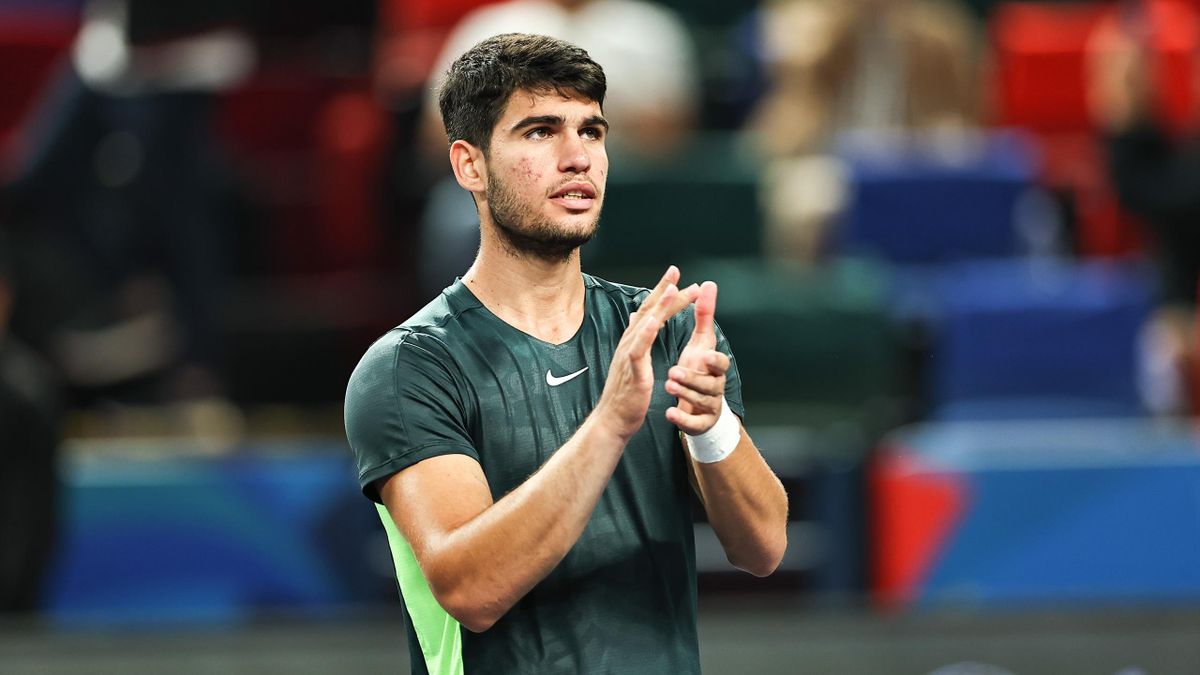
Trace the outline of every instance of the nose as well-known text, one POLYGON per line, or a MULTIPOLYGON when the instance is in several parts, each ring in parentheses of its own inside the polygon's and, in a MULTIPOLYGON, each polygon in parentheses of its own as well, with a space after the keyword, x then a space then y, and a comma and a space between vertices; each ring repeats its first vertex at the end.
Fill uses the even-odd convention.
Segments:
POLYGON ((584 173, 591 167, 591 157, 589 149, 583 139, 576 133, 562 134, 563 140, 560 147, 559 170, 565 173, 584 173))

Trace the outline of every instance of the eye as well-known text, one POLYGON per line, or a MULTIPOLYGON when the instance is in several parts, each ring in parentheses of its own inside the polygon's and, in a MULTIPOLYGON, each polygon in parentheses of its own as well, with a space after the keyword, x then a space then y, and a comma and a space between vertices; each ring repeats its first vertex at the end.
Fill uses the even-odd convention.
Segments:
POLYGON ((537 140, 548 138, 551 134, 551 130, 547 127, 536 127, 529 130, 525 135, 526 138, 537 140))
POLYGON ((583 129, 582 129, 580 133, 583 138, 590 140, 601 140, 604 135, 603 129, 599 127, 588 127, 583 129))

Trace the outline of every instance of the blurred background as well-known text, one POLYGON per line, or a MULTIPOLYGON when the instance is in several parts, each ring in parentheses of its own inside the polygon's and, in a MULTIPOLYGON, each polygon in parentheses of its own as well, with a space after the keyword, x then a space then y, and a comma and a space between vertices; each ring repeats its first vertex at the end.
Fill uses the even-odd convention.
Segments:
POLYGON ((722 287, 718 317, 738 357, 751 432, 790 492, 790 548, 781 570, 765 581, 732 572, 708 526, 698 517, 702 659, 708 673, 1200 673, 1200 372, 1196 318, 1200 255, 1200 1, 1009 2, 989 0, 180 0, 0 0, 0 673, 407 673, 407 653, 387 543, 372 506, 359 493, 340 418, 346 378, 367 346, 468 268, 479 239, 472 201, 452 183, 431 91, 448 62, 482 37, 513 30, 554 34, 584 46, 608 71, 612 171, 599 237, 584 249, 585 270, 617 281, 646 284, 675 262, 688 282, 714 278, 722 287))

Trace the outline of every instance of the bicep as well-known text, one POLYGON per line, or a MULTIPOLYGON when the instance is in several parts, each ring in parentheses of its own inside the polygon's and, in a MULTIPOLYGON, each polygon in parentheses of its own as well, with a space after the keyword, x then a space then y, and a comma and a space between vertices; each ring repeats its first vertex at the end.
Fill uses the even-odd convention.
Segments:
POLYGON ((429 552, 454 531, 476 517, 493 504, 490 488, 481 466, 473 457, 462 454, 446 454, 425 459, 379 481, 379 494, 393 521, 412 549, 418 561, 424 567, 429 552))

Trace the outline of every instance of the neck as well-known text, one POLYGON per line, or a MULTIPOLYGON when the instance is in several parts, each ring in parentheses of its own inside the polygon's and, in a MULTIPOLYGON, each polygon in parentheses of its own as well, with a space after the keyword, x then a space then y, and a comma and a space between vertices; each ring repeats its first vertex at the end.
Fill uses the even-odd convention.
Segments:
POLYGON ((549 260, 515 251, 504 246, 493 228, 484 223, 481 233, 481 244, 476 260, 463 277, 463 282, 487 309, 510 325, 543 341, 558 344, 572 338, 582 322, 584 311, 584 293, 579 250, 575 250, 565 259, 549 260))

